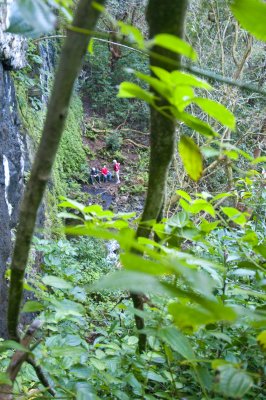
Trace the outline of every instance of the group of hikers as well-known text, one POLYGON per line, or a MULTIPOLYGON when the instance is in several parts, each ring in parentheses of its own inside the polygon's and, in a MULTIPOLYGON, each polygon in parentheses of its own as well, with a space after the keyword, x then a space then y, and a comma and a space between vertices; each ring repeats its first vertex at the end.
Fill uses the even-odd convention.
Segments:
MULTIPOLYGON (((96 182, 100 183, 101 181, 104 182, 110 181, 111 182, 113 178, 113 174, 107 169, 106 165, 104 165, 103 168, 99 169, 95 167, 91 167, 90 178, 90 182, 93 186, 94 182, 96 182)), ((113 160, 113 168, 115 183, 120 183, 120 179, 119 175, 120 169, 120 163, 119 163, 115 160, 113 160)))

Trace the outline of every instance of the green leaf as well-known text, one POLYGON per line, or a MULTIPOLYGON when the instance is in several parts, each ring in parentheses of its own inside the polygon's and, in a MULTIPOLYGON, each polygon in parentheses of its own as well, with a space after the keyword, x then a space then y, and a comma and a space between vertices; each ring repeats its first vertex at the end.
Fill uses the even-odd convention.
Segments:
POLYGON ((232 309, 212 300, 198 298, 197 300, 201 304, 189 305, 183 304, 176 302, 170 303, 168 307, 169 313, 174 317, 175 325, 181 329, 188 329, 194 331, 198 330, 202 326, 220 321, 233 321, 236 317, 235 313, 232 309))
POLYGON ((202 156, 200 152, 199 148, 192 139, 188 137, 183 135, 180 139, 178 146, 180 156, 184 165, 186 171, 192 180, 198 181, 202 174, 203 166, 202 156))
POLYGON ((229 158, 233 160, 238 160, 239 156, 239 153, 237 151, 233 150, 224 150, 223 153, 225 155, 229 158))
POLYGON ((265 352, 266 350, 266 330, 262 331, 257 337, 257 340, 260 345, 265 352))
POLYGON ((49 300, 51 304, 55 307, 56 314, 56 318, 60 320, 65 318, 69 316, 78 316, 76 317, 83 316, 85 313, 85 309, 82 304, 66 299, 59 301, 53 298, 50 298, 49 300))
POLYGON ((171 88, 169 88, 169 85, 168 85, 156 78, 149 75, 144 74, 139 72, 135 72, 136 77, 137 77, 147 83, 153 88, 163 97, 167 99, 169 99, 171 96, 171 88))
POLYGON ((106 369, 106 364, 105 362, 100 360, 96 358, 92 358, 91 357, 90 362, 97 370, 102 371, 106 369))
POLYGON ((182 228, 186 226, 189 222, 189 218, 188 214, 184 211, 180 211, 167 220, 167 224, 168 226, 172 226, 182 228))
POLYGON ((94 40, 95 39, 91 38, 88 45, 88 51, 92 56, 94 53, 94 40))
POLYGON ((195 96, 194 90, 189 86, 177 86, 173 91, 172 99, 170 97, 169 102, 175 106, 179 113, 182 113, 187 106, 191 103, 195 96))
POLYGON ((255 164, 261 163, 261 162, 265 163, 266 161, 266 156, 260 156, 262 157, 258 157, 254 159, 254 160, 250 163, 254 165, 255 164))
POLYGON ((121 21, 117 21, 119 22, 117 23, 120 28, 121 34, 129 36, 129 39, 132 39, 132 41, 137 43, 139 47, 139 48, 143 49, 145 48, 144 43, 144 38, 140 30, 134 26, 127 24, 121 21))
POLYGON ((266 259, 266 239, 263 243, 257 246, 253 247, 254 251, 262 256, 266 259))
POLYGON ((169 274, 173 273, 173 268, 172 270, 171 266, 165 265, 161 262, 156 262, 152 260, 148 259, 145 259, 135 254, 128 252, 121 254, 120 257, 121 262, 125 268, 125 269, 130 270, 138 271, 142 273, 147 273, 153 275, 160 275, 169 274))
POLYGON ((169 327, 163 328, 159 330, 158 335, 161 339, 162 340, 169 345, 172 349, 180 354, 185 358, 189 360, 191 359, 195 359, 195 355, 193 350, 187 338, 179 331, 174 327, 170 326, 172 327, 169 327))
POLYGON ((76 209, 77 210, 81 212, 83 212, 85 208, 86 207, 82 204, 74 200, 69 199, 65 198, 60 198, 64 200, 64 201, 59 204, 59 207, 68 208, 76 209))
POLYGON ((129 345, 134 345, 138 343, 138 338, 135 336, 132 336, 128 337, 127 341, 129 345))
POLYGON ((219 390, 226 396, 239 399, 243 397, 249 390, 253 386, 253 381, 250 375, 249 375, 244 371, 231 366, 225 365, 219 368, 220 373, 219 380, 219 390))
POLYGON ((217 227, 219 223, 219 221, 217 221, 211 222, 204 219, 202 219, 200 226, 200 230, 201 230, 206 233, 209 233, 217 227))
POLYGON ((105 7, 101 4, 96 1, 92 1, 92 7, 96 10, 100 12, 105 12, 105 7))
POLYGON ((193 60, 197 60, 197 55, 194 49, 188 43, 177 37, 173 35, 169 34, 158 34, 147 44, 150 46, 154 46, 155 45, 159 46, 176 53, 181 54, 193 60))
POLYGON ((213 137, 218 135, 212 128, 209 124, 187 113, 183 112, 182 113, 178 112, 175 115, 178 120, 182 121, 190 128, 200 133, 208 138, 213 137))
POLYGON ((42 311, 44 309, 44 305, 39 302, 35 301, 27 301, 24 305, 22 311, 23 312, 33 312, 42 311))
POLYGON ((5 385, 11 385, 12 387, 12 382, 9 378, 7 374, 3 372, 0 372, 0 385, 4 384, 5 385))
POLYGON ((16 350, 24 352, 29 352, 29 349, 25 348, 24 346, 17 342, 12 340, 5 340, 0 342, 0 352, 3 352, 7 350, 16 350))
POLYGON ((42 280, 44 284, 50 286, 60 289, 72 289, 72 287, 73 287, 71 283, 63 279, 56 276, 51 275, 47 275, 43 277, 42 280))
POLYGON ((125 377, 125 381, 133 388, 134 392, 141 394, 142 392, 142 386, 139 381, 138 381, 133 373, 130 373, 125 377))
POLYGON ((77 346, 81 344, 82 340, 80 336, 68 334, 65 339, 65 343, 70 346, 77 346))
POLYGON ((221 207, 221 209, 225 215, 227 215, 233 222, 242 226, 247 222, 245 215, 241 212, 235 208, 231 207, 221 207))
POLYGON ((37 37, 50 32, 54 29, 55 25, 56 19, 50 8, 41 0, 17 0, 12 3, 10 13, 10 25, 6 31, 11 33, 23 35, 29 37, 37 37))
POLYGON ((215 210, 213 206, 207 201, 203 199, 197 199, 193 201, 193 202, 190 206, 189 211, 192 213, 198 213, 202 211, 204 211, 209 214, 213 217, 215 217, 215 210))
POLYGON ((176 193, 180 196, 182 197, 189 202, 193 201, 192 200, 190 195, 186 192, 182 190, 177 190, 176 193))
POLYGON ((152 371, 148 371, 147 378, 147 379, 157 382, 162 383, 166 382, 166 379, 164 378, 160 375, 152 371))
POLYGON ((212 202, 218 201, 218 200, 232 196, 234 196, 234 194, 232 193, 221 193, 217 195, 212 198, 211 201, 212 202))
POLYGON ((154 102, 154 94, 148 91, 143 89, 139 86, 136 84, 129 82, 122 82, 119 87, 119 91, 117 96, 121 98, 137 98, 143 100, 149 104, 153 104, 154 102))
POLYGON ((242 27, 254 35, 258 39, 266 41, 266 6, 265 2, 258 0, 234 0, 231 4, 231 9, 235 17, 240 23, 242 27))
POLYGON ((208 332, 209 335, 214 337, 218 339, 226 342, 230 344, 232 343, 232 341, 231 337, 221 332, 208 332))
POLYGON ((63 346, 58 346, 52 347, 49 349, 54 357, 72 357, 76 359, 77 358, 83 355, 88 353, 88 350, 80 346, 69 346, 65 345, 63 346))
POLYGON ((218 156, 220 153, 220 151, 210 146, 203 146, 199 149, 201 149, 201 153, 203 154, 205 158, 209 158, 218 156))
POLYGON ((78 382, 76 385, 76 400, 93 400, 100 399, 95 394, 94 388, 89 383, 85 382, 78 382))
POLYGON ((197 104, 200 108, 218 121, 222 124, 228 127, 232 130, 235 130, 236 121, 234 116, 226 107, 219 103, 210 99, 204 98, 195 98, 194 100, 193 98, 193 103, 197 104))
MULTIPOLYGON (((179 71, 172 71, 170 75, 171 82, 175 85, 180 86, 184 85, 186 86, 190 86, 207 89, 208 90, 212 90, 212 87, 205 81, 196 77, 193 75, 179 71)), ((154 67, 151 68, 154 70, 154 67)))
POLYGON ((98 281, 89 287, 90 292, 107 289, 114 290, 122 290, 137 291, 145 293, 145 292, 163 294, 170 294, 159 281, 156 277, 151 275, 140 272, 130 271, 120 271, 108 275, 102 278, 98 281))

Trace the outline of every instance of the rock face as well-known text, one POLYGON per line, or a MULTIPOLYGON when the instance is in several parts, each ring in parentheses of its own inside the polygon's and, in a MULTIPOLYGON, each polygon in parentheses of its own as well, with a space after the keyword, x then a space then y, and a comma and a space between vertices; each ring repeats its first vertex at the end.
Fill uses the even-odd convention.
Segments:
POLYGON ((8 24, 10 6, 13 0, 1 0, 0 3, 0 60, 6 70, 11 70, 23 68, 26 64, 26 56, 27 40, 17 35, 13 35, 9 33, 4 32, 8 24))
POLYGON ((0 244, 0 337, 7 337, 6 319, 7 299, 7 283, 5 277, 5 271, 11 255, 12 245, 12 229, 15 228, 18 218, 19 203, 22 195, 23 187, 23 178, 26 155, 26 143, 18 113, 14 86, 10 75, 9 70, 22 68, 26 63, 26 43, 24 39, 2 32, 6 27, 8 16, 8 8, 10 1, 6 0, 4 3, 0 2, 0 219, 1 223, 0 244))

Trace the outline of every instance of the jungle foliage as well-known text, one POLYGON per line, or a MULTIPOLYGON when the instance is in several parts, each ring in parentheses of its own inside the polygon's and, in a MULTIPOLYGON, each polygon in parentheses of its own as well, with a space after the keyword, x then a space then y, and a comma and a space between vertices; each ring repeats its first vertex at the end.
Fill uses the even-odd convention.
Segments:
MULTIPOLYGON (((41 271, 27 271, 23 289, 35 295, 23 305, 22 313, 38 313, 37 319, 42 326, 28 342, 23 338, 0 342, 2 372, 0 378, 3 390, 11 390, 15 398, 120 399, 214 399, 264 399, 266 395, 265 359, 266 339, 265 289, 266 243, 265 200, 265 173, 261 168, 266 158, 256 152, 254 158, 249 146, 256 148, 257 143, 252 134, 256 133, 259 141, 263 136, 250 125, 244 135, 250 140, 241 142, 242 130, 247 124, 242 111, 249 109, 250 120, 254 107, 257 117, 262 115, 263 89, 254 87, 262 78, 251 65, 250 76, 254 76, 252 96, 238 102, 236 93, 251 91, 249 85, 239 81, 249 54, 250 36, 265 40, 266 23, 255 24, 258 14, 265 23, 266 5, 260 0, 235 0, 225 7, 217 1, 212 2, 207 16, 216 28, 210 29, 210 36, 219 41, 220 52, 205 57, 221 57, 221 73, 193 68, 201 42, 200 19, 188 20, 187 34, 194 46, 169 32, 158 33, 152 38, 147 37, 146 30, 127 23, 121 18, 119 23, 99 4, 104 19, 109 20, 116 32, 115 41, 151 57, 150 74, 146 62, 140 62, 137 55, 127 71, 130 81, 119 83, 120 67, 115 77, 103 76, 102 67, 96 59, 107 54, 102 44, 96 44, 94 53, 85 64, 85 75, 94 68, 97 72, 83 91, 96 94, 95 105, 100 104, 99 116, 104 116, 103 99, 110 102, 115 92, 115 85, 120 84, 116 104, 122 107, 111 113, 110 125, 123 116, 124 108, 129 103, 130 125, 139 124, 138 106, 144 100, 145 119, 148 115, 146 103, 150 106, 151 117, 171 128, 178 122, 178 154, 161 146, 169 132, 165 131, 162 140, 152 132, 151 150, 158 146, 158 168, 163 176, 169 177, 170 194, 175 196, 172 204, 169 196, 164 203, 166 181, 162 182, 159 192, 154 181, 152 151, 147 200, 142 218, 133 213, 115 213, 96 204, 87 205, 65 198, 60 202, 61 218, 72 223, 66 230, 69 240, 34 239, 33 249, 41 258, 41 271), (244 49, 244 56, 234 64, 224 63, 229 48, 227 32, 233 27, 229 33, 244 49), (223 166, 225 172, 222 182, 202 184, 199 179, 214 168, 217 178, 223 166), (12 362, 17 358, 21 370, 12 388, 12 362), (119 243, 119 253, 111 258, 106 249, 106 243, 119 243), (230 88, 226 87, 226 77, 233 77, 230 88), (102 98, 94 85, 102 85, 102 98), (162 216, 161 204, 167 205, 166 213, 162 216), (153 190, 157 195, 153 199, 149 193, 153 190), (221 104, 225 98, 228 108, 221 104)), ((206 2, 192 2, 187 15, 206 12, 206 2)), ((69 16, 72 1, 48 1, 69 16)), ((16 270, 11 268, 12 284, 16 290, 16 270)), ((32 12, 45 3, 35 0, 32 12)), ((256 55, 260 60, 259 45, 256 41, 256 55)), ((47 33, 51 27, 42 26, 42 33, 47 33)), ((156 1, 150 0, 149 5, 155 7, 156 1)), ((150 9, 150 19, 155 9, 150 9)), ((237 54, 234 48, 232 58, 237 54)), ((32 26, 34 36, 36 27, 32 26)))

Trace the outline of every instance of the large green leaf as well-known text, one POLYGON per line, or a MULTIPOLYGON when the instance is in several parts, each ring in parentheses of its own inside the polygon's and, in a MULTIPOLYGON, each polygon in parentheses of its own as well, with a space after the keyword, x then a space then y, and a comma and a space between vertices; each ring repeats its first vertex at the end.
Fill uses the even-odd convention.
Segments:
POLYGON ((219 368, 220 372, 219 383, 219 390, 226 396, 238 399, 242 398, 249 390, 253 384, 253 380, 250 375, 248 375, 245 371, 235 368, 232 366, 224 365, 219 368))
POLYGON ((55 26, 56 19, 54 15, 51 10, 44 1, 40 0, 17 0, 12 3, 11 9, 10 20, 10 24, 7 32, 24 35, 30 37, 37 37, 42 34, 46 34, 53 30, 55 26))
POLYGON ((261 346, 264 351, 266 351, 266 330, 262 331, 257 337, 257 340, 258 342, 261 346))
POLYGON ((123 98, 137 98, 141 100, 143 100, 150 104, 154 104, 154 95, 146 90, 142 89, 141 87, 136 84, 129 82, 122 82, 119 87, 119 91, 117 96, 123 98))
POLYGON ((129 270, 141 272, 146 273, 153 275, 158 275, 171 274, 175 271, 174 270, 171 265, 167 265, 163 262, 163 258, 162 257, 161 262, 157 262, 147 259, 141 257, 135 254, 128 252, 120 255, 120 257, 121 261, 124 267, 129 270))
POLYGON ((25 348, 24 346, 17 342, 12 340, 5 340, 0 342, 0 353, 7 350, 16 350, 24 352, 29 352, 29 349, 25 348))
POLYGON ((87 382, 81 381, 83 382, 78 382, 76 385, 76 400, 95 400, 100 398, 95 394, 95 391, 92 385, 87 382))
POLYGON ((220 304, 220 303, 198 297, 198 301, 203 304, 188 305, 175 302, 169 304, 168 309, 169 313, 173 316, 175 324, 181 329, 188 329, 194 331, 198 330, 202 326, 203 326, 220 321, 230 321, 234 320, 236 316, 233 310, 220 304))
POLYGON ((189 360, 191 359, 195 359, 195 355, 193 350, 190 344, 188 339, 179 331, 174 327, 170 326, 171 327, 166 327, 159 330, 157 335, 175 351, 182 355, 185 358, 189 360))
POLYGON ((162 81, 156 78, 149 75, 144 74, 139 72, 135 72, 135 75, 140 79, 141 79, 147 83, 152 87, 162 96, 167 99, 171 96, 171 87, 170 87, 162 81))
POLYGON ((196 61, 197 55, 194 49, 188 43, 181 39, 173 35, 169 34, 158 34, 148 43, 150 44, 159 46, 176 53, 181 54, 196 61))
POLYGON ((251 33, 256 37, 261 40, 266 41, 266 3, 260 0, 234 0, 231 4, 231 9, 235 17, 245 29, 251 33))
POLYGON ((70 357, 77 358, 83 355, 88 353, 88 350, 80 346, 69 346, 65 345, 63 346, 56 346, 49 349, 54 357, 70 357))
POLYGON ((200 133, 208 138, 213 137, 218 135, 209 124, 201 120, 200 119, 185 112, 179 113, 181 112, 178 112, 174 115, 176 116, 178 120, 182 121, 189 127, 193 130, 194 130, 200 133))
POLYGON ((200 212, 200 211, 204 211, 209 214, 213 217, 215 217, 215 210, 213 206, 207 201, 203 199, 195 199, 190 206, 189 211, 196 214, 200 212))
POLYGON ((170 103, 174 105, 179 112, 182 113, 187 106, 192 102, 195 96, 194 91, 191 86, 187 86, 183 85, 181 86, 176 86, 169 101, 170 103))
POLYGON ((44 309, 44 305, 39 302, 35 301, 27 301, 24 305, 22 311, 23 312, 33 312, 42 311, 44 309))
POLYGON ((247 222, 245 214, 233 207, 221 207, 222 210, 225 215, 226 215, 235 223, 242 226, 247 222))
POLYGON ((42 278, 43 283, 46 285, 60 289, 70 289, 72 288, 72 284, 69 282, 63 279, 56 276, 51 275, 47 275, 42 278))
POLYGON ((186 171, 192 180, 198 181, 202 174, 203 166, 202 156, 199 148, 192 139, 186 136, 181 136, 178 146, 180 156, 184 165, 186 171))
POLYGON ((106 276, 89 287, 89 291, 97 291, 105 289, 116 290, 129 290, 135 292, 144 292, 155 293, 163 295, 169 294, 169 292, 160 282, 156 277, 151 275, 140 272, 130 271, 120 271, 113 273, 106 276))
POLYGON ((157 382, 161 383, 165 383, 166 381, 166 379, 160 375, 152 371, 148 371, 147 378, 147 379, 157 382))
POLYGON ((207 82, 194 76, 190 74, 179 71, 173 71, 170 75, 171 82, 176 85, 178 86, 182 86, 183 85, 196 87, 210 90, 213 88, 207 82))
POLYGON ((49 300, 51 304, 55 307, 56 315, 55 313, 57 320, 63 319, 69 316, 74 316, 79 317, 84 315, 85 313, 85 309, 82 304, 66 299, 59 301, 53 298, 50 298, 49 300))
POLYGON ((219 103, 210 99, 204 98, 195 98, 194 100, 193 98, 193 103, 197 104, 200 108, 218 121, 222 124, 228 127, 232 130, 235 130, 236 121, 234 116, 226 107, 219 103))

